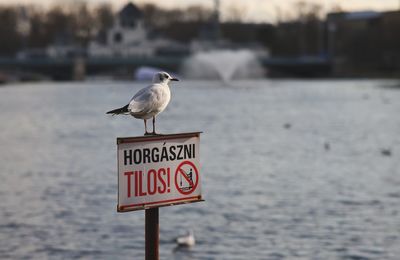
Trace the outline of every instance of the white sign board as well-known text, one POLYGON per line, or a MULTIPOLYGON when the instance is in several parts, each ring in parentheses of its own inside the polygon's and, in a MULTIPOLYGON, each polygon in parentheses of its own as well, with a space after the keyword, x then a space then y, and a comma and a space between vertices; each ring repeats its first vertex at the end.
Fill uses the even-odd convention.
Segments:
POLYGON ((201 201, 201 191, 199 153, 200 132, 192 133, 121 138, 117 138, 118 176, 118 211, 122 212, 149 208, 169 205, 201 201))

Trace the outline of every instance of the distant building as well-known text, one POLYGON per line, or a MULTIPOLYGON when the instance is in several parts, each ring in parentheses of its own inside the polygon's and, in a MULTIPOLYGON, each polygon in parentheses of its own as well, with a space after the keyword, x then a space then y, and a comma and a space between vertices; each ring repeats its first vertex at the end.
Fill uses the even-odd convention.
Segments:
POLYGON ((88 52, 90 56, 121 56, 126 55, 147 56, 153 54, 153 48, 151 48, 146 44, 147 40, 146 31, 144 27, 143 16, 142 12, 133 3, 129 3, 117 14, 116 21, 111 29, 106 32, 105 42, 93 41, 89 44, 88 52))
POLYGON ((169 50, 174 51, 184 49, 181 45, 169 40, 156 37, 150 40, 148 36, 148 31, 144 24, 143 14, 139 8, 132 3, 127 3, 117 15, 115 24, 107 31, 103 41, 98 40, 92 41, 89 45, 88 52, 89 56, 96 57, 107 57, 152 56, 156 55, 160 53, 167 54, 169 50))
POLYGON ((359 75, 365 75, 366 72, 374 72, 369 76, 390 75, 400 75, 400 36, 399 32, 400 24, 400 11, 380 12, 367 11, 365 12, 346 12, 332 13, 328 14, 326 22, 327 26, 327 43, 328 53, 334 62, 336 74, 345 76, 348 75, 354 76, 359 75))

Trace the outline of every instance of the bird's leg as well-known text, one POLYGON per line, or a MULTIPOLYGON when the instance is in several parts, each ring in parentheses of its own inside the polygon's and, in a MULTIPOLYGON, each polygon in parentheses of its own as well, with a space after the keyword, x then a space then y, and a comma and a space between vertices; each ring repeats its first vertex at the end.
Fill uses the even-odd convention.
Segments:
POLYGON ((148 135, 149 134, 147 130, 147 121, 148 120, 144 119, 145 131, 144 135, 148 135))
POLYGON ((153 125, 153 134, 155 135, 156 134, 155 127, 155 116, 153 116, 153 121, 152 119, 153 125))

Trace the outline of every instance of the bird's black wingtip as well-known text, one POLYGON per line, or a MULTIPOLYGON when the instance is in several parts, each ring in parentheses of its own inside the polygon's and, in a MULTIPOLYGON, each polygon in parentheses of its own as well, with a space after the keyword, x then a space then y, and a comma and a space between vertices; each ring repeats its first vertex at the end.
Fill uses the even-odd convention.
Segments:
POLYGON ((123 107, 119 108, 106 112, 106 114, 113 114, 111 115, 122 114, 128 112, 128 108, 129 104, 128 104, 123 107))

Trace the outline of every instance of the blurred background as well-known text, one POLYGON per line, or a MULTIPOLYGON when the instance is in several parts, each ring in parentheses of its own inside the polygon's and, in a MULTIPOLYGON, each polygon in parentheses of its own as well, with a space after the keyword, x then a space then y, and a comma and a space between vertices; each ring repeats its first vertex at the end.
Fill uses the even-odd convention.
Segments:
POLYGON ((0 259, 144 259, 144 212, 117 213, 116 137, 143 135, 143 122, 130 117, 104 115, 106 111, 125 105, 138 90, 150 83, 155 72, 164 70, 182 80, 171 85, 172 97, 170 105, 157 119, 158 132, 165 133, 203 131, 201 144, 202 186, 205 202, 160 209, 160 259, 397 259, 400 254, 400 116, 400 2, 396 0, 329 0, 323 1, 267 0, 201 0, 71 1, 0 0, 0 259), (178 247, 174 239, 192 229, 197 243, 189 248, 178 247))
POLYGON ((86 77, 105 76, 116 78, 133 78, 132 73, 143 66, 158 67, 177 72, 189 57, 205 51, 220 49, 239 50, 250 49, 268 77, 399 77, 400 61, 399 47, 400 3, 396 0, 374 1, 274 1, 270 2, 255 0, 245 3, 238 1, 168 1, 164 4, 143 0, 136 3, 125 3, 121 1, 83 1, 47 2, 25 1, 19 2, 3 0, 0 9, 1 24, 0 29, 0 71, 2 81, 51 79, 58 80, 82 79, 86 77))

